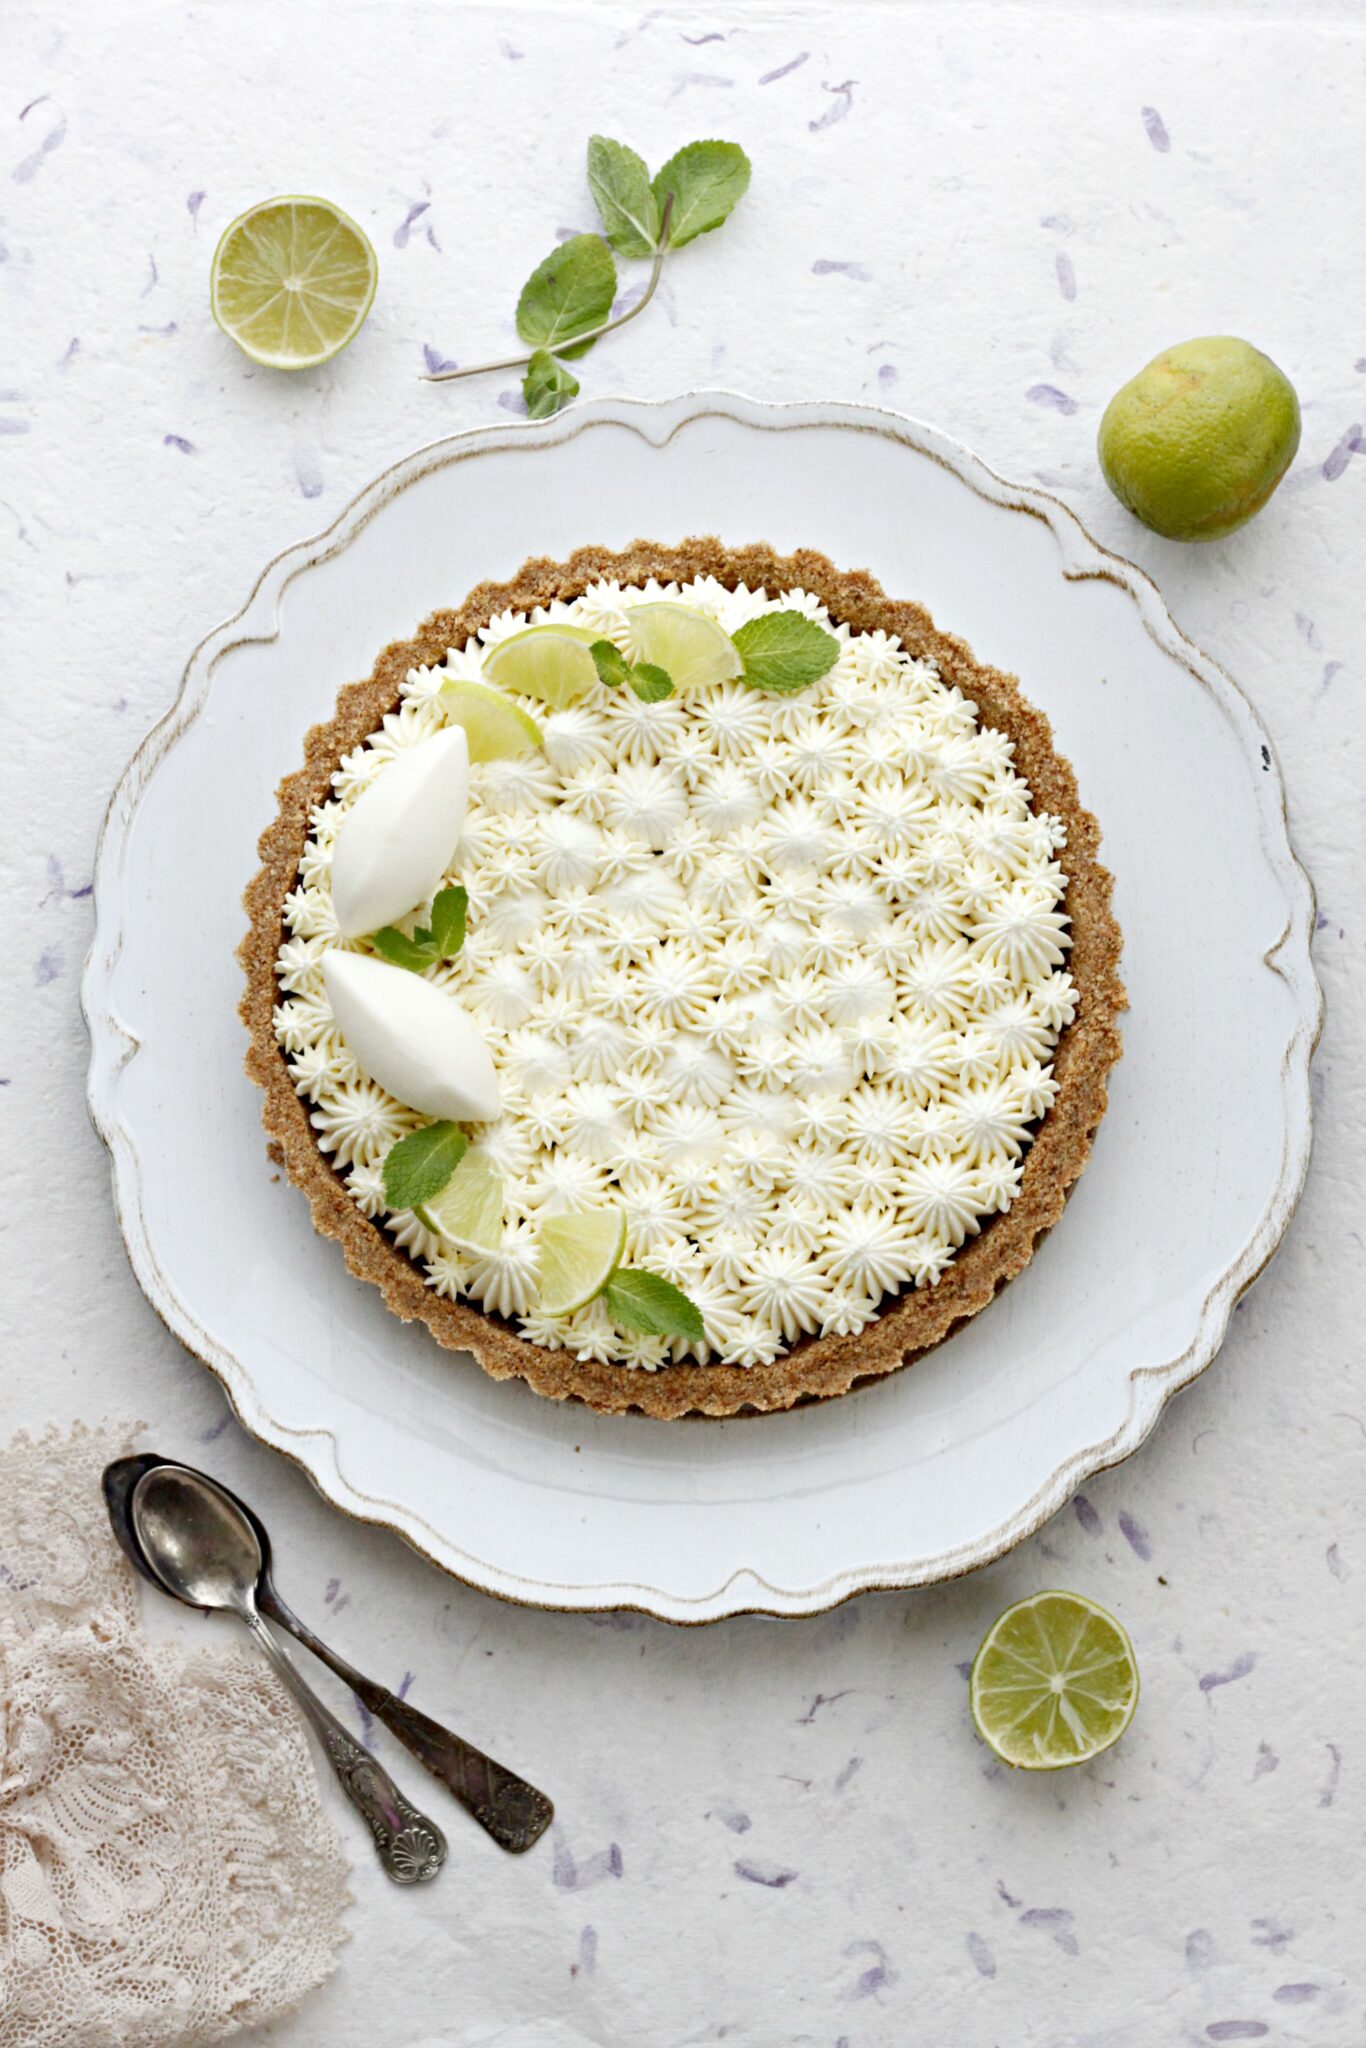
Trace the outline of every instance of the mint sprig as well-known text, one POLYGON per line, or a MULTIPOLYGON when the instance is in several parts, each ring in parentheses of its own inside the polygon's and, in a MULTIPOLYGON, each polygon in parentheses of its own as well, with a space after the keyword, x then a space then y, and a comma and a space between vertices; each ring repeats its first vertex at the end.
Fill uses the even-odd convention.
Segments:
POLYGON ((395 1143, 385 1156, 382 1171, 386 1204, 390 1210, 409 1210, 434 1199, 446 1186, 468 1147, 469 1140, 454 1122, 444 1120, 433 1123, 395 1143))
POLYGON ((468 902, 468 893, 463 885, 451 885, 439 891, 433 902, 430 927, 416 927, 411 937, 396 926, 384 926, 371 935, 371 943, 377 953, 392 964, 418 973, 458 954, 464 943, 468 902))
POLYGON ((676 1286, 645 1270, 619 1267, 604 1285, 603 1296, 608 1312, 620 1327, 641 1334, 701 1344, 706 1340, 702 1317, 694 1302, 676 1286))
POLYGON ((476 364, 427 370, 423 381, 444 382, 497 370, 524 368, 523 391, 530 418, 546 419, 577 395, 580 386, 558 359, 582 356, 596 339, 638 317, 656 292, 665 254, 722 225, 749 186, 752 166, 739 144, 714 140, 697 141, 678 151, 652 179, 644 160, 626 144, 597 134, 589 139, 587 162, 588 183, 602 220, 604 235, 583 233, 569 238, 540 263, 523 288, 517 306, 517 331, 528 347, 527 355, 476 364), (615 318, 610 315, 618 283, 613 253, 627 259, 650 259, 650 271, 642 296, 615 318))
POLYGON ((795 693, 823 677, 839 659, 839 642, 799 611, 787 610, 758 616, 742 625, 731 637, 744 665, 742 682, 752 688, 783 694, 795 693))
POLYGON ((674 690, 673 680, 662 667, 647 662, 629 663, 613 642, 603 639, 592 643, 589 650, 601 681, 608 687, 629 686, 643 702, 657 702, 671 696, 674 690))

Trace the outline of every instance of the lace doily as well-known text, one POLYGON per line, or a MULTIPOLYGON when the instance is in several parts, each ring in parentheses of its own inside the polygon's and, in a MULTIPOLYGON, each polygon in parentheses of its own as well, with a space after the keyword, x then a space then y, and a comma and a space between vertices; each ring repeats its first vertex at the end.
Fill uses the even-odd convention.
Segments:
POLYGON ((341 1913, 350 1900, 343 1851, 319 1800, 316 1767, 295 1709, 259 1657, 149 1643, 138 1626, 138 1587, 109 1530, 99 1483, 102 1466, 131 1447, 126 1429, 78 1430, 0 1451, 0 2048, 149 2048, 210 2041, 277 2015, 330 1974, 342 1938, 341 1913))

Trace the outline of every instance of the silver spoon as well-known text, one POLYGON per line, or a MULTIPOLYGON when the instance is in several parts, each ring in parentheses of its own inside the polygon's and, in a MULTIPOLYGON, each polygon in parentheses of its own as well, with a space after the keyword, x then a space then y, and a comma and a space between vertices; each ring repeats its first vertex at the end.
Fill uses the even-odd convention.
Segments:
POLYGON ((256 1603, 256 1586, 263 1564, 260 1546, 250 1525, 212 1480, 183 1467, 161 1464, 144 1473, 133 1490, 130 1520, 145 1558, 166 1590, 191 1606, 231 1612, 243 1620, 316 1732, 343 1790, 370 1827, 382 1867, 397 1884, 416 1884, 434 1878, 445 1860, 448 1846, 438 1827, 405 1799, 374 1757, 357 1742, 312 1692, 263 1621, 256 1603))
MULTIPOLYGON (((262 1561, 254 1592, 260 1612, 313 1652, 449 1791, 500 1846, 512 1853, 525 1852, 539 1839, 553 1817, 554 1806, 544 1793, 461 1737, 350 1665, 292 1612, 274 1585, 271 1544, 267 1530, 252 1508, 226 1486, 204 1474, 194 1474, 209 1483, 238 1511, 256 1537, 262 1561)), ((144 1576, 161 1587, 161 1579, 150 1570, 131 1522, 130 1504, 135 1487, 146 1471, 171 1465, 193 1474, 194 1469, 154 1453, 139 1453, 114 1461, 103 1471, 103 1489, 114 1532, 129 1561, 144 1576)))

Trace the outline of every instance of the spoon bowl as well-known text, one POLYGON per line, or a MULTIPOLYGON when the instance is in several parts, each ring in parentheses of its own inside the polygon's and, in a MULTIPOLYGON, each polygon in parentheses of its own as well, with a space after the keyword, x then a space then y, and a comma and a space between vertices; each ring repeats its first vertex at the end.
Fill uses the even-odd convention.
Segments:
POLYGON ((132 1496, 139 1479, 150 1469, 173 1462, 155 1453, 137 1453, 115 1460, 104 1468, 101 1482, 112 1529, 121 1550, 140 1577, 164 1593, 167 1589, 148 1563, 132 1525, 132 1496))
POLYGON ((166 1590, 192 1607, 230 1611, 245 1617, 256 1609, 255 1590, 265 1562, 255 1531, 235 1502, 205 1476, 175 1465, 162 1465, 145 1472, 134 1487, 131 1504, 132 1526, 144 1556, 166 1590))

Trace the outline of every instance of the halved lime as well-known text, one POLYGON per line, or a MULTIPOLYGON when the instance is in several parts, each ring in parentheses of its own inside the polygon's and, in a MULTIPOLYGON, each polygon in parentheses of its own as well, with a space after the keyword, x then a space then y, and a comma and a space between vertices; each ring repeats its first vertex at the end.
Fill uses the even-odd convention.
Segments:
POLYGON ((488 1253, 497 1249, 502 1239, 504 1192, 502 1177, 478 1148, 472 1148, 464 1154, 446 1186, 430 1203, 417 1205, 415 1213, 426 1228, 460 1247, 488 1253))
POLYGON ((461 678, 453 678, 442 687, 441 700, 448 721, 464 727, 471 763, 515 758, 544 745, 544 735, 534 719, 498 689, 461 678))
POLYGON ((624 1210, 613 1207, 567 1213, 546 1218, 539 1230, 540 1280, 540 1311, 549 1316, 569 1316, 598 1295, 619 1264, 625 1247, 626 1219, 624 1210))
POLYGON ((740 677, 744 664, 731 639, 716 622, 685 605, 666 600, 632 606, 626 613, 633 657, 665 669, 679 692, 740 677))
POLYGON ((1086 1761, 1112 1746, 1130 1722, 1139 1696, 1138 1671, 1130 1638, 1116 1618, 1085 1596, 1050 1589, 1009 1607, 990 1628, 973 1663, 970 1686, 971 1711, 979 1734, 1004 1762, 1023 1769, 1050 1770, 1086 1761))
POLYGON ((264 201, 236 218, 225 230, 213 255, 210 302, 217 323, 251 359, 273 368, 295 370, 318 366, 338 354, 354 337, 366 319, 377 285, 377 263, 373 247, 360 227, 331 202, 315 197, 289 196, 264 201))
POLYGON ((484 659, 484 672, 496 686, 526 694, 556 709, 566 708, 585 695, 597 680, 597 670, 589 649, 593 640, 602 637, 582 628, 554 625, 528 627, 500 642, 484 659))

